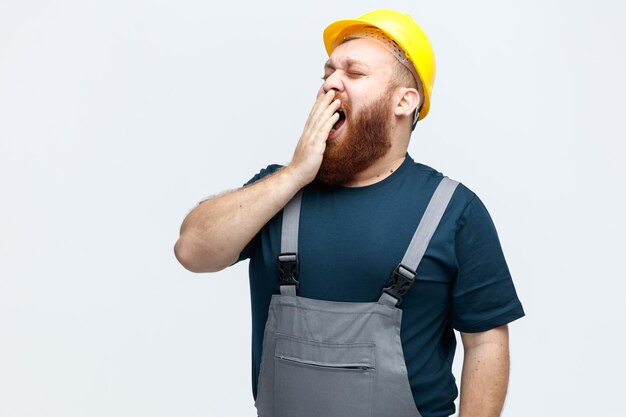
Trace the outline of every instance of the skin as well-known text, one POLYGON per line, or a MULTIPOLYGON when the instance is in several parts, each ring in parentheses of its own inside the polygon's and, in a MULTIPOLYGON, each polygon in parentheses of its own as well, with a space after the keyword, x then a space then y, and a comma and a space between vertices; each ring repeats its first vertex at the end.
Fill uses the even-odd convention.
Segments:
MULTIPOLYGON (((213 272, 221 270, 234 263, 243 249, 262 227, 284 207, 299 190, 314 180, 319 169, 328 140, 342 141, 342 136, 351 128, 347 122, 329 137, 332 128, 339 118, 337 111, 342 104, 337 97, 350 101, 353 112, 358 112, 392 84, 391 148, 387 154, 342 185, 352 187, 370 185, 383 180, 398 168, 404 160, 410 139, 412 116, 421 98, 416 88, 394 86, 395 58, 379 43, 371 39, 355 39, 338 46, 331 55, 324 68, 324 79, 289 164, 278 172, 251 185, 207 199, 191 211, 184 220, 174 249, 176 257, 183 266, 193 272, 213 272)), ((480 333, 461 333, 465 353, 461 389, 460 417, 498 416, 503 405, 508 379, 508 333, 500 328, 480 333)))
POLYGON ((460 394, 459 417, 496 417, 500 416, 504 403, 508 386, 510 365, 509 356, 509 345, 508 326, 504 325, 484 332, 474 333, 461 333, 464 350, 464 356, 460 394))

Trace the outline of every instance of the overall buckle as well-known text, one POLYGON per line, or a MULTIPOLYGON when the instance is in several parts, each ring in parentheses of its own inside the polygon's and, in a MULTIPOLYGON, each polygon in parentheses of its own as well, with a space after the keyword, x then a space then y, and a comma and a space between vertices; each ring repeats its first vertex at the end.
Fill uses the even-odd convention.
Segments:
POLYGON ((400 264, 394 270, 391 275, 386 288, 383 289, 383 292, 388 294, 397 299, 396 307, 400 306, 403 300, 403 296, 408 292, 415 279, 416 272, 400 264))
POLYGON ((296 253, 281 253, 278 257, 278 261, 279 283, 280 286, 287 285, 295 285, 296 289, 299 289, 298 272, 299 272, 298 263, 298 257, 296 253))

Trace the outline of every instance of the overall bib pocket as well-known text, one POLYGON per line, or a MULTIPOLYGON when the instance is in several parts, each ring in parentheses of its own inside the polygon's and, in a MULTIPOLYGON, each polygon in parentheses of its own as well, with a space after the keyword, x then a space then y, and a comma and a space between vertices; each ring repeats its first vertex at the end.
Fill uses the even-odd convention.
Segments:
POLYGON ((375 343, 359 343, 339 344, 308 341, 281 335, 277 335, 274 357, 275 375, 275 407, 276 417, 352 417, 370 417, 372 408, 372 395, 371 391, 375 375, 375 343))

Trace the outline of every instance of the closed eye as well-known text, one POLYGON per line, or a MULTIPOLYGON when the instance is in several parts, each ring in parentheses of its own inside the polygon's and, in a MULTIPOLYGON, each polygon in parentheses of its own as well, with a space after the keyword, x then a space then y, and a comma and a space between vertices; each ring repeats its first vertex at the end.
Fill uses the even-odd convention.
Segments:
MULTIPOLYGON (((348 71, 347 73, 346 71, 346 75, 351 78, 357 78, 362 77, 367 75, 364 73, 352 71, 348 71)), ((332 74, 325 74, 320 78, 325 81, 332 75, 332 74)))

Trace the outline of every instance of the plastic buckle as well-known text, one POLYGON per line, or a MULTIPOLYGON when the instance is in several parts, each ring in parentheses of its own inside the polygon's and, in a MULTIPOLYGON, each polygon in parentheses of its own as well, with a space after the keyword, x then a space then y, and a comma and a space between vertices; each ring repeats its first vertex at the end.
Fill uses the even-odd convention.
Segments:
POLYGON ((298 272, 298 258, 296 253, 281 253, 278 258, 279 285, 295 285, 296 289, 299 289, 298 272))
POLYGON ((416 273, 408 268, 400 264, 393 271, 388 282, 388 287, 384 288, 383 291, 397 299, 396 307, 402 303, 403 297, 409 290, 415 279, 416 273))

